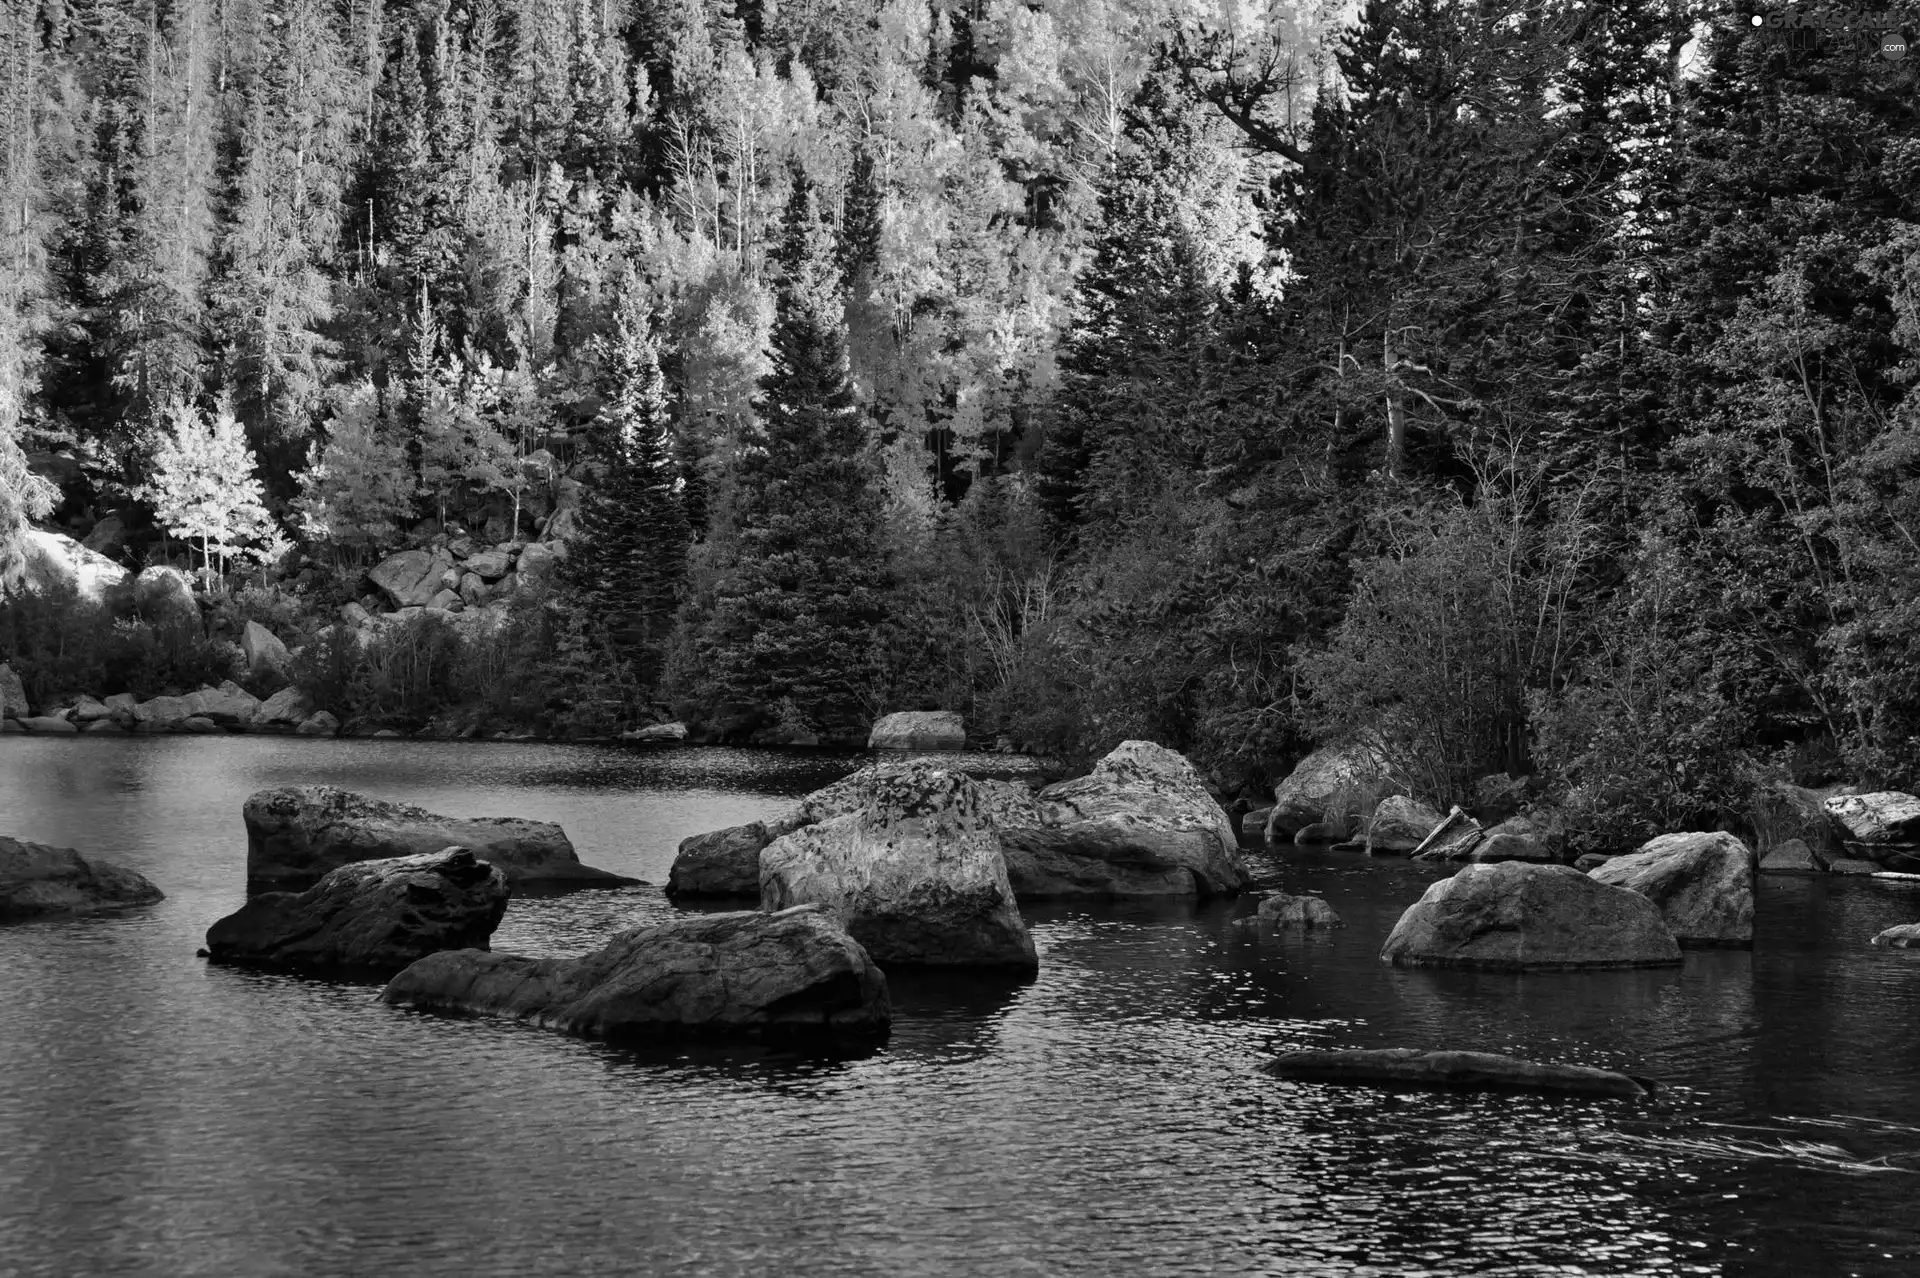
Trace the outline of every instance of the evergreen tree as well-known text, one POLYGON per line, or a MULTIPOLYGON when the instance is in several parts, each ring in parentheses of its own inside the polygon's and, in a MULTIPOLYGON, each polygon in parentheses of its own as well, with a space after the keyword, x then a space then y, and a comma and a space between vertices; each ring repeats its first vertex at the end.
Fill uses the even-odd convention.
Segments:
POLYGON ((673 453, 667 391, 640 291, 630 288, 615 329, 603 345, 602 404, 590 432, 595 481, 586 491, 564 565, 564 579, 591 623, 596 623, 643 687, 659 682, 661 656, 680 598, 691 534, 681 498, 673 453))
POLYGON ((717 583, 713 608, 693 646, 709 700, 779 708, 788 723, 844 734, 862 723, 877 673, 876 631, 883 618, 885 574, 879 540, 880 512, 865 424, 849 383, 839 281, 830 245, 816 214, 811 183, 796 165, 776 262, 781 273, 773 337, 773 370, 761 381, 760 424, 740 456, 734 515, 739 532, 735 557, 717 583))
POLYGON ((368 381, 335 390, 332 412, 322 431, 323 439, 310 445, 308 465, 299 477, 300 495, 294 502, 303 535, 316 547, 345 552, 356 562, 391 545, 412 510, 412 476, 404 447, 381 408, 378 392, 368 381))

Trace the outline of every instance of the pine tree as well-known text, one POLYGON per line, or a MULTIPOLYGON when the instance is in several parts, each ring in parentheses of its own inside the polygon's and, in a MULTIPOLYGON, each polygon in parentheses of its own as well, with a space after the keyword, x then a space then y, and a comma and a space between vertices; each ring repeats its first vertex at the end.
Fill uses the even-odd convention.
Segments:
POLYGON ((19 443, 36 379, 39 331, 45 326, 41 309, 46 285, 43 249, 44 202, 40 171, 40 132, 35 118, 39 105, 42 55, 31 5, 0 13, 0 193, 0 322, 0 602, 23 566, 21 541, 28 520, 48 514, 52 496, 48 484, 31 474, 19 443))
POLYGON ((596 479, 586 492, 564 566, 564 580, 589 623, 597 625, 642 686, 651 687, 661 678, 661 655, 679 603, 691 537, 674 464, 666 385, 637 282, 629 276, 623 309, 602 351, 601 405, 590 435, 596 479))
POLYGON ((307 468, 299 477, 300 495, 294 502, 303 536, 317 547, 346 552, 357 561, 390 545, 412 510, 412 472, 407 463, 406 450, 381 408, 379 395, 370 382, 362 382, 333 392, 333 413, 323 429, 323 439, 311 444, 307 468))
POLYGON ((773 338, 773 369, 761 382, 760 423, 739 460, 734 513, 738 529, 737 555, 717 583, 713 608, 694 644, 696 664, 713 701, 778 708, 789 725, 845 733, 862 722, 877 670, 876 634, 883 617, 884 570, 879 537, 880 513, 865 425, 849 383, 845 331, 831 246, 817 218, 810 181, 796 165, 776 262, 781 273, 773 338))

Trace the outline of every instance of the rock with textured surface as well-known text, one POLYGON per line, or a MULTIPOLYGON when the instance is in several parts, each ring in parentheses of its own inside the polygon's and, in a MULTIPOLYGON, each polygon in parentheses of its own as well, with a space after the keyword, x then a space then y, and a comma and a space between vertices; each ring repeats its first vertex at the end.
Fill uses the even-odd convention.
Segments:
POLYGON ((1344 790, 1367 787, 1387 787, 1389 770, 1377 751, 1364 744, 1328 745, 1310 753, 1276 787, 1267 829, 1268 841, 1278 841, 1303 827, 1322 822, 1341 823, 1328 815, 1330 807, 1344 790))
POLYGON ((185 573, 169 566, 155 565, 143 569, 133 581, 133 591, 136 608, 144 618, 156 623, 199 624, 200 613, 191 582, 185 573))
POLYGON ((1759 872, 1765 874, 1821 874, 1825 867, 1803 840, 1794 838, 1776 845, 1761 858, 1759 872))
POLYGON ((1651 840, 1632 853, 1615 857, 1589 872, 1596 881, 1638 892, 1659 907, 1677 941, 1685 947, 1750 946, 1753 934, 1755 858, 1749 847, 1729 833, 1671 833, 1651 840))
POLYGON ((923 763, 874 777, 858 809, 799 829, 768 844, 759 854, 761 899, 765 909, 778 910, 801 904, 821 904, 881 963, 1038 969, 1035 947, 1017 908, 1000 842, 988 811, 990 799, 969 776, 923 763))
POLYGON ((1229 817, 1209 792, 1190 763, 1182 755, 1147 741, 1126 741, 1098 762, 1089 775, 1048 786, 1033 798, 1038 825, 1010 809, 997 815, 1012 883, 1021 897, 1176 895, 1231 895, 1244 889, 1249 879, 1229 817))
POLYGON ((338 733, 340 726, 338 719, 329 712, 323 710, 316 712, 300 722, 296 727, 297 734, 305 736, 333 736, 338 733))
POLYGON ((1876 946, 1886 948, 1920 948, 1920 922, 1895 926, 1885 929, 1873 937, 1871 943, 1876 946))
POLYGON ((24 717, 18 721, 30 733, 41 735, 71 735, 78 732, 79 728, 64 717, 49 715, 24 717))
POLYGON ((453 564, 451 557, 442 549, 411 549, 389 556, 369 571, 368 578, 383 592, 396 608, 426 605, 441 588, 441 577, 453 564))
POLYGON ((934 711, 910 711, 891 713, 876 721, 871 728, 867 743, 868 749, 907 750, 929 752, 962 750, 965 746, 964 721, 958 711, 938 710, 934 711))
POLYGON ((75 722, 83 725, 112 718, 114 713, 111 707, 90 696, 81 696, 77 701, 70 715, 75 722))
POLYGON ((1604 884, 1567 866, 1508 862, 1467 866, 1451 878, 1434 883, 1400 918, 1383 948, 1381 959, 1398 965, 1520 970, 1567 970, 1667 966, 1681 962, 1680 949, 1659 909, 1642 894, 1604 884))
POLYGON ((159 696, 138 703, 133 707, 132 718, 142 731, 170 731, 196 712, 193 704, 187 696, 159 696))
POLYGON ((759 897, 760 888, 760 852, 773 838, 764 823, 756 822, 697 835, 682 840, 670 869, 665 891, 668 896, 708 897, 759 897))
POLYGON ((34 529, 26 529, 21 547, 24 564, 23 588, 30 593, 39 594, 55 589, 71 589, 79 598, 92 603, 100 603, 110 589, 126 584, 132 575, 127 568, 67 535, 34 529))
POLYGON ((770 913, 753 911, 689 915, 621 933, 595 952, 576 958, 542 960, 470 950, 441 952, 424 958, 396 976, 381 995, 385 1002, 405 1007, 512 1018, 579 1035, 627 1043, 702 1038, 861 1044, 884 1040, 890 1029, 890 1008, 885 979, 864 949, 824 911, 811 906, 770 913))
POLYGON ((227 679, 217 688, 202 688, 183 699, 193 715, 206 718, 224 726, 244 726, 254 721, 262 705, 259 699, 232 681, 227 679))
POLYGON ((0 662, 0 718, 19 718, 27 716, 31 711, 21 680, 8 664, 0 662))
POLYGON ((1650 1090, 1642 1081, 1625 1074, 1591 1067, 1537 1063, 1498 1054, 1462 1051, 1427 1051, 1404 1049, 1325 1049, 1285 1052, 1264 1068, 1279 1077, 1306 1081, 1467 1090, 1521 1091, 1636 1098, 1648 1095, 1650 1090))
POLYGON ((103 861, 89 861, 71 849, 54 847, 0 836, 0 920, 32 918, 41 916, 90 914, 151 904, 163 899, 163 893, 142 875, 103 861))
POLYGON ((1465 859, 1480 863, 1494 863, 1508 861, 1552 862, 1558 859, 1551 850, 1546 833, 1532 820, 1524 816, 1515 816, 1484 832, 1481 838, 1466 851, 1465 859))
POLYGON ((518 557, 514 579, 520 587, 531 587, 546 583, 552 578, 559 561, 566 557, 564 543, 534 542, 523 547, 518 557))
POLYGON ((1442 821, 1443 815, 1409 797, 1395 795, 1384 798, 1378 805, 1368 823, 1365 838, 1370 853, 1410 853, 1426 839, 1442 821))
POLYGON ((1344 922, 1325 900, 1317 897, 1275 893, 1260 900, 1257 912, 1249 921, 1265 926, 1306 929, 1344 927, 1344 922))
POLYGON ((248 874, 250 890, 309 884, 340 866, 363 861, 415 855, 461 845, 502 871, 515 887, 611 887, 632 884, 635 880, 583 865, 560 825, 517 818, 452 818, 404 803, 392 803, 325 785, 284 787, 257 791, 246 800, 242 815, 248 836, 248 874))
POLYGON ((1878 792, 1861 795, 1836 795, 1826 799, 1823 805, 1828 814, 1841 824, 1852 841, 1866 845, 1907 844, 1920 841, 1920 798, 1901 792, 1878 792))
POLYGON ((312 701, 297 688, 289 687, 280 690, 261 703, 253 721, 255 724, 270 725, 297 726, 313 713, 312 701))
POLYGON ((465 565, 466 570, 486 583, 494 582, 506 576, 512 567, 511 558, 505 549, 495 548, 475 555, 468 559, 465 565))
POLYGON ((285 671, 292 661, 287 647, 281 639, 257 621, 249 620, 244 627, 240 641, 240 646, 250 672, 285 671))
POLYGON ((205 944, 212 960, 312 972, 387 979, 428 954, 444 950, 485 949, 507 908, 510 891, 505 875, 464 848, 450 846, 438 852, 348 864, 331 871, 304 892, 271 892, 251 897, 240 910, 212 924, 205 944))

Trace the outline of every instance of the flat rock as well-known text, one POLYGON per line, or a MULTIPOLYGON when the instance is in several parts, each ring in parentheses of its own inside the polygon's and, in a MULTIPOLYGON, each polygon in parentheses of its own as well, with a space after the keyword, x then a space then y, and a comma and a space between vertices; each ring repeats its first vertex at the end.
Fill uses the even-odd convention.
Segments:
POLYGON ((965 748, 964 720, 958 712, 945 710, 931 711, 903 711, 889 714, 874 722, 866 744, 869 749, 908 750, 919 751, 959 751, 965 748))
POLYGON ((1038 969, 1036 950, 1018 910, 998 835, 987 812, 988 798, 968 775, 919 763, 874 779, 859 809, 797 830, 771 842, 759 852, 761 898, 764 908, 775 911, 802 904, 823 905, 879 963, 1038 969))
POLYGON ((1920 922, 1887 928, 1874 936, 1871 943, 1876 946, 1890 948, 1920 948, 1920 922))
POLYGON ((1834 874, 1859 876, 1872 875, 1881 872, 1881 867, 1878 863, 1864 859, 1841 856, 1831 861, 1827 871, 1834 874))
POLYGON ((678 721, 651 725, 621 733, 620 740, 645 742, 652 741, 682 741, 688 736, 688 729, 685 723, 678 721))
POLYGON ((1659 907, 1677 941, 1684 947, 1751 946, 1753 936, 1755 859, 1750 849, 1735 836, 1724 832, 1667 834, 1651 840, 1634 852, 1613 858, 1589 872, 1595 881, 1641 893, 1659 907))
POLYGON ((0 836, 0 920, 13 920, 51 915, 82 915, 146 905, 163 899, 163 893, 142 875, 107 862, 82 858, 76 851, 0 836))
POLYGON ((1651 1088, 1629 1075, 1592 1067, 1537 1063, 1499 1054, 1464 1051, 1429 1051, 1402 1049, 1329 1049, 1296 1051, 1283 1053, 1264 1068, 1278 1077, 1308 1081, 1478 1091, 1517 1091, 1632 1098, 1648 1096, 1651 1088))
POLYGON ((430 954, 396 976, 381 997, 396 1006, 518 1019, 567 1033, 625 1042, 702 1038, 864 1044, 884 1040, 890 1029, 890 1006, 884 977, 865 950, 823 909, 807 906, 771 913, 753 911, 688 915, 619 934, 596 952, 573 959, 535 959, 470 949, 430 954))
POLYGON ((1467 865, 1451 878, 1436 882, 1400 918, 1382 950, 1382 959, 1397 965, 1520 970, 1566 970, 1668 966, 1681 962, 1680 949, 1659 909, 1644 894, 1604 884, 1567 866, 1508 862, 1467 865))
POLYGON ((248 835, 249 890, 304 886, 345 864, 436 852, 452 845, 471 849, 476 857, 499 868, 516 890, 527 888, 613 887, 631 884, 637 880, 582 865, 560 825, 518 818, 459 818, 444 816, 413 805, 383 801, 331 786, 290 786, 254 792, 244 803, 243 818, 248 835))
POLYGON ((1902 844, 1920 841, 1920 798, 1901 792, 1877 792, 1863 795, 1835 795, 1824 800, 1825 811, 1843 827, 1853 841, 1865 844, 1902 844))
POLYGON ((206 945, 212 960, 310 972, 388 978, 432 952, 454 949, 485 950, 507 907, 510 891, 505 875, 464 848, 448 847, 438 852, 342 865, 303 893, 271 892, 251 897, 239 911, 216 922, 207 932, 206 945))
POLYGON ((73 735, 79 731, 77 726, 65 718, 51 715, 23 717, 19 721, 30 733, 48 735, 73 735))
POLYGON ((1820 874, 1825 868, 1806 843, 1798 838, 1791 838, 1770 848, 1761 859, 1758 871, 1763 874, 1820 874))

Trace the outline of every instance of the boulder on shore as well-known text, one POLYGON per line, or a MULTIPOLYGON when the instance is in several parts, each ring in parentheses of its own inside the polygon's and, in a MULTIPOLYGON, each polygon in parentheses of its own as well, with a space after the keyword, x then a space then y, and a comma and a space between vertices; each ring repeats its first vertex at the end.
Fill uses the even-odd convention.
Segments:
POLYGON ((817 904, 827 908, 877 962, 917 965, 996 967, 1038 970, 1036 949, 1017 908, 1000 842, 987 811, 988 798, 966 774, 918 763, 874 778, 859 809, 797 830, 768 844, 759 853, 761 899, 765 908, 776 911, 800 904, 817 904))
POLYGON ((1379 803, 1367 825, 1365 839, 1370 854, 1392 853, 1405 854, 1417 849, 1443 820, 1442 814, 1407 796, 1393 795, 1385 798, 1379 803))
POLYGON ((740 896, 758 898, 760 891, 760 853, 774 838, 764 823, 757 822, 692 836, 680 842, 664 891, 669 896, 706 897, 740 896))
POLYGON ((1126 741, 1100 760, 1089 775, 1048 786, 1033 797, 1038 826, 1023 825, 1029 819, 1010 809, 996 814, 1013 887, 1021 898, 1163 895, 1233 895, 1246 888, 1249 878, 1230 819, 1184 756, 1149 741, 1126 741))
POLYGON ((1330 810, 1345 791, 1371 788, 1381 790, 1391 789, 1388 767, 1377 751, 1365 743, 1323 746, 1309 754, 1276 787, 1266 832, 1268 842, 1280 842, 1303 827, 1325 821, 1340 826, 1343 837, 1346 832, 1344 813, 1334 813, 1330 810))
POLYGON ((107 862, 83 859, 76 851, 0 836, 0 921, 52 915, 89 914, 150 904, 164 898, 164 894, 142 875, 107 862))
POLYGON ((453 564, 451 557, 443 550, 412 549, 399 552, 383 560, 367 573, 369 580, 384 593, 396 609, 427 604, 441 589, 441 578, 453 564))
POLYGON ((22 584, 26 593, 43 594, 52 589, 71 589, 80 600, 100 604, 109 590, 127 583, 132 575, 126 567, 68 535, 29 528, 25 531, 21 545, 24 573, 22 584))
POLYGON ((0 718, 22 718, 30 714, 30 707, 21 680, 8 663, 0 663, 0 718))
POLYGON ((1647 1096, 1651 1089, 1641 1081, 1623 1073, 1590 1067, 1538 1063, 1499 1054, 1464 1051, 1428 1051, 1401 1049, 1330 1049, 1293 1051, 1282 1054, 1264 1068, 1278 1077, 1318 1082, 1470 1090, 1523 1091, 1635 1098, 1647 1096))
POLYGON ((1568 866, 1510 862, 1468 865, 1453 877, 1433 883, 1418 902, 1405 911, 1383 947, 1381 959, 1398 965, 1520 970, 1573 970, 1678 965, 1680 949, 1659 909, 1642 894, 1605 884, 1568 866))
POLYGON ((485 950, 507 907, 510 891, 505 874, 462 847, 448 847, 438 852, 342 865, 303 893, 271 892, 252 897, 235 913, 216 921, 206 935, 207 950, 214 961, 268 966, 296 971, 388 978, 430 953, 452 949, 485 950))
POLYGON ((1748 846, 1729 833, 1671 833, 1651 840, 1632 853, 1612 858, 1589 873, 1595 881, 1641 893, 1659 908, 1679 945, 1693 947, 1748 946, 1753 939, 1755 858, 1748 846))
POLYGON ((1510 861, 1553 862, 1558 860, 1551 846, 1548 833, 1528 816, 1513 816, 1489 829, 1465 852, 1465 859, 1480 863, 1494 863, 1510 861))
POLYGON ((1824 872, 1824 867, 1805 841, 1798 838, 1792 838, 1776 845, 1763 856, 1758 867, 1760 874, 1819 874, 1824 872))
POLYGON ((142 569, 132 583, 136 609, 150 622, 199 625, 200 612, 191 581, 183 571, 166 565, 153 565, 142 569))
POLYGON ((410 805, 379 800, 331 786, 284 786, 255 792, 244 802, 243 817, 248 836, 249 891, 305 886, 345 864, 435 852, 451 846, 464 847, 501 870, 515 888, 621 887, 637 880, 583 865, 558 824, 517 818, 453 818, 410 805))
POLYGON ((819 907, 804 906, 774 913, 752 911, 689 915, 619 934, 597 951, 574 959, 537 959, 472 950, 444 951, 423 958, 394 977, 381 999, 397 1006, 525 1020, 557 1031, 624 1042, 701 1038, 858 1043, 883 1041, 890 1029, 890 1006, 884 977, 865 950, 819 907))
POLYGON ((677 721, 650 725, 646 727, 625 731, 620 734, 620 740, 627 741, 645 742, 656 741, 682 741, 688 736, 688 729, 685 723, 677 721))
POLYGON ((964 721, 959 713, 946 710, 930 711, 905 711, 888 714, 873 724, 867 742, 868 749, 908 750, 928 752, 964 750, 965 744, 964 721))
POLYGON ((53 715, 23 717, 19 722, 28 732, 43 735, 72 735, 79 731, 75 724, 65 718, 53 715))
POLYGON ((1902 845, 1920 841, 1920 798, 1901 792, 1878 792, 1859 795, 1835 795, 1824 800, 1824 808, 1844 829, 1853 842, 1870 845, 1902 845))
POLYGON ((240 644, 249 671, 256 674, 266 670, 283 671, 290 665, 291 659, 288 648, 279 637, 255 620, 249 620, 243 629, 240 644))

